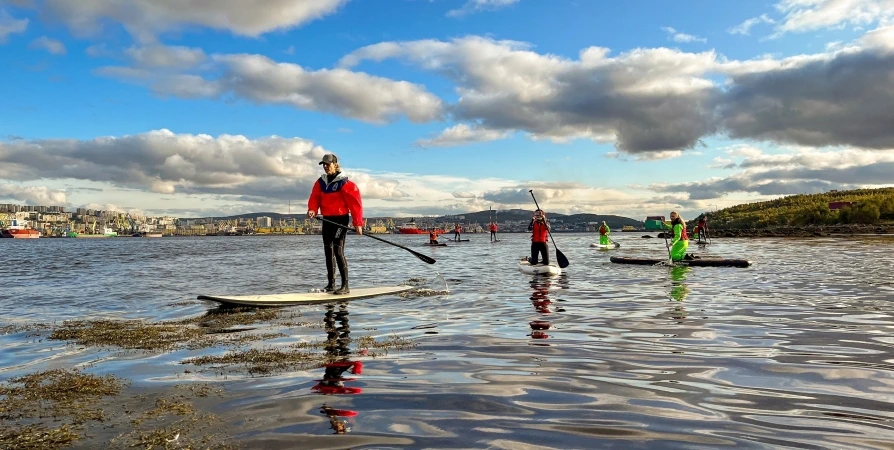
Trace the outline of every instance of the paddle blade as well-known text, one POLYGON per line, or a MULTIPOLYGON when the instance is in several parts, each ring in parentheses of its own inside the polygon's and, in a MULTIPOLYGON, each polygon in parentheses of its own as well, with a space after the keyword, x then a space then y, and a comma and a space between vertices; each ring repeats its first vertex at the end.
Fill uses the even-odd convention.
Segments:
POLYGON ((436 262, 437 261, 432 258, 427 256, 416 252, 410 252, 419 259, 429 264, 435 264, 436 262))
POLYGON ((559 267, 564 269, 565 268, 569 265, 569 262, 567 258, 562 252, 557 249, 556 250, 556 257, 559 267))

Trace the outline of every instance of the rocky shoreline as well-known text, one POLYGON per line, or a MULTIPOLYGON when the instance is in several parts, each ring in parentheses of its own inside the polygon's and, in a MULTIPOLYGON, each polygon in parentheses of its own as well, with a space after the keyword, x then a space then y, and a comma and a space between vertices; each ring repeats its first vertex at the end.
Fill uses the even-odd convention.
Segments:
POLYGON ((894 224, 861 225, 857 224, 843 224, 839 225, 804 226, 790 227, 776 227, 749 229, 710 229, 710 237, 820 237, 838 235, 867 234, 894 234, 894 224))

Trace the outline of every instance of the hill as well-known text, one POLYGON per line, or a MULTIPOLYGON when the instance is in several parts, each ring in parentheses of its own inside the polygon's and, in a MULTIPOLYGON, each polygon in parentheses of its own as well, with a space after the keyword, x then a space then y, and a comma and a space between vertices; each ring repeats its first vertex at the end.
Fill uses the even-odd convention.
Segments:
POLYGON ((882 188, 839 191, 831 191, 819 194, 802 194, 789 196, 769 201, 743 204, 726 208, 707 214, 711 227, 717 229, 740 229, 816 225, 859 224, 874 224, 882 222, 894 221, 894 188, 882 188))
MULTIPOLYGON (((499 222, 514 221, 527 221, 531 219, 532 211, 521 209, 511 209, 509 210, 486 210, 453 215, 446 215, 434 217, 427 216, 423 219, 427 222, 446 223, 453 223, 457 222, 487 224, 494 218, 499 222)), ((634 226, 638 228, 642 228, 642 221, 622 216, 581 213, 568 215, 548 212, 548 217, 557 222, 571 224, 606 221, 610 227, 619 229, 626 225, 634 226)), ((223 217, 214 217, 215 220, 254 219, 261 217, 271 217, 275 223, 280 219, 291 219, 304 220, 306 214, 285 214, 270 212, 257 212, 223 217)), ((405 217, 400 218, 383 216, 374 216, 366 218, 371 221, 392 219, 400 223, 407 222, 413 218, 405 217)), ((195 220, 199 218, 186 219, 180 220, 195 220)), ((422 219, 421 215, 418 219, 422 219)))

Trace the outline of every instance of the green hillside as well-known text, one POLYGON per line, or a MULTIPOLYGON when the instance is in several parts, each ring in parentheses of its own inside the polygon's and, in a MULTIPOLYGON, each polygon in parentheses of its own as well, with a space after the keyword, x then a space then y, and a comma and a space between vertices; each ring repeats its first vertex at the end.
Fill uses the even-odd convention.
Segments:
POLYGON ((708 213, 709 224, 715 229, 735 229, 814 225, 853 224, 871 224, 894 221, 894 188, 882 188, 839 191, 831 191, 819 194, 793 195, 769 201, 743 204, 708 213), (852 202, 852 205, 830 210, 830 204, 835 207, 835 202, 852 202))

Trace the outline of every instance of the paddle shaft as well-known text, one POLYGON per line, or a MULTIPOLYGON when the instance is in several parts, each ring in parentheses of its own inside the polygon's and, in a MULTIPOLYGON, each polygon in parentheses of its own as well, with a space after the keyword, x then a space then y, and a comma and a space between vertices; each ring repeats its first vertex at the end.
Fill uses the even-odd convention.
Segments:
MULTIPOLYGON (((556 258, 560 268, 565 268, 569 263, 567 259, 562 252, 558 249, 554 239, 551 234, 550 228, 544 217, 544 222, 545 222, 549 237, 553 244, 556 252, 556 258), (565 264, 563 267, 563 259, 565 264)), ((531 194, 536 206, 539 211, 540 209, 539 205, 533 193, 533 190, 529 190, 530 195, 531 194)))
MULTIPOLYGON (((671 265, 673 262, 672 256, 669 243, 667 239, 667 232, 663 229, 662 233, 666 242, 666 245, 668 253, 669 258, 668 260, 671 265)), ((673 226, 672 224, 671 229, 673 232, 673 226)))
MULTIPOLYGON (((362 235, 394 246, 405 250, 409 252, 415 256, 419 259, 429 264, 435 264, 436 260, 430 257, 417 252, 404 246, 376 237, 376 236, 364 233, 362 235)), ((327 220, 318 216, 313 216, 318 220, 350 231, 351 228, 338 223, 327 220)))

